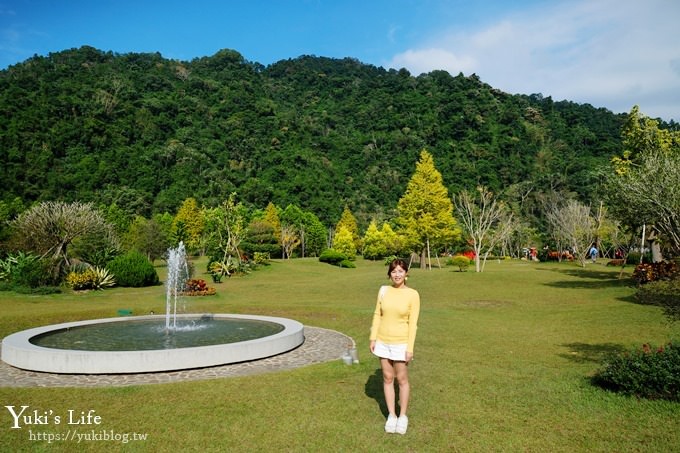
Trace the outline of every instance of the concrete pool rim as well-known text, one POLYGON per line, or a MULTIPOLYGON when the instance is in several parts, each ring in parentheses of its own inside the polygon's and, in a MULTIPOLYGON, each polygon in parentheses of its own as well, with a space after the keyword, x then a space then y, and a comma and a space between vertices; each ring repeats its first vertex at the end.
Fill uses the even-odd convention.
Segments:
MULTIPOLYGON (((219 313, 207 315, 214 318, 246 319, 277 323, 284 327, 282 331, 272 335, 252 340, 216 345, 157 350, 113 351, 89 351, 46 348, 31 344, 29 340, 35 336, 62 329, 85 326, 100 323, 142 320, 165 319, 165 315, 153 315, 97 319, 56 324, 24 330, 5 337, 2 342, 2 360, 12 366, 26 370, 51 373, 80 374, 98 374, 143 373, 180 370, 209 367, 256 360, 281 354, 296 348, 304 342, 304 329, 302 324, 292 319, 267 316, 219 313)), ((197 313, 177 315, 178 319, 195 319, 206 315, 197 313)))

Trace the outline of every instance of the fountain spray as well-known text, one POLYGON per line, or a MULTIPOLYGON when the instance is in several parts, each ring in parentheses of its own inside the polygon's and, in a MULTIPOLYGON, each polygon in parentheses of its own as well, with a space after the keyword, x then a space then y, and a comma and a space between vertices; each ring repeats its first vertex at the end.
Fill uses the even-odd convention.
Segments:
POLYGON ((166 332, 176 329, 177 304, 180 296, 185 287, 189 272, 184 243, 180 241, 179 245, 175 248, 168 249, 168 256, 167 261, 168 269, 168 273, 166 281, 166 332))

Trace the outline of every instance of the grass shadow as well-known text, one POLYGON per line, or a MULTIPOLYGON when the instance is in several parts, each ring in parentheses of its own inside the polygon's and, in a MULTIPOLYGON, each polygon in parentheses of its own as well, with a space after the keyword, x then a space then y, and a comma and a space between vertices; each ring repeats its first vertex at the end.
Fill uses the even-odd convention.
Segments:
POLYGON ((382 371, 379 367, 372 375, 370 375, 365 384, 365 394, 376 401, 382 414, 387 417, 389 413, 386 404, 384 396, 382 371))
POLYGON ((601 363, 604 358, 609 355, 623 352, 627 350, 623 345, 611 343, 594 344, 580 343, 571 343, 559 345, 568 349, 568 353, 562 353, 557 355, 577 363, 601 363))
POLYGON ((635 287, 635 282, 629 278, 619 278, 618 274, 614 272, 603 271, 590 269, 579 268, 577 269, 555 269, 552 271, 565 275, 578 278, 580 280, 556 281, 545 284, 548 286, 557 288, 576 289, 599 289, 617 287, 635 287))

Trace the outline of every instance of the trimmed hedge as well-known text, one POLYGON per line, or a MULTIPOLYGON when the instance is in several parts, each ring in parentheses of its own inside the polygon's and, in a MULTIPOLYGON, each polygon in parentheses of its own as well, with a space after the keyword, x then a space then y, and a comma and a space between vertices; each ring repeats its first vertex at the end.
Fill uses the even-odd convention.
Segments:
POLYGON ((348 257, 344 254, 334 249, 325 249, 321 254, 318 261, 338 266, 341 266, 342 261, 348 261, 348 257))

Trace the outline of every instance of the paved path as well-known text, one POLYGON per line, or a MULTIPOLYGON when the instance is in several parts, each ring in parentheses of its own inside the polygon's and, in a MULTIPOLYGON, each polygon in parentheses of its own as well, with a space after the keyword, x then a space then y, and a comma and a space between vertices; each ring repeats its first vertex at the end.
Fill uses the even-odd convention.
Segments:
POLYGON ((250 375, 291 369, 313 364, 337 360, 347 351, 348 345, 354 343, 351 338, 339 332, 322 328, 305 326, 304 330, 305 340, 303 344, 292 351, 269 358, 248 362, 197 369, 179 371, 131 374, 86 375, 82 374, 55 374, 29 371, 18 369, 0 361, 0 387, 85 387, 122 386, 178 382, 250 375))

